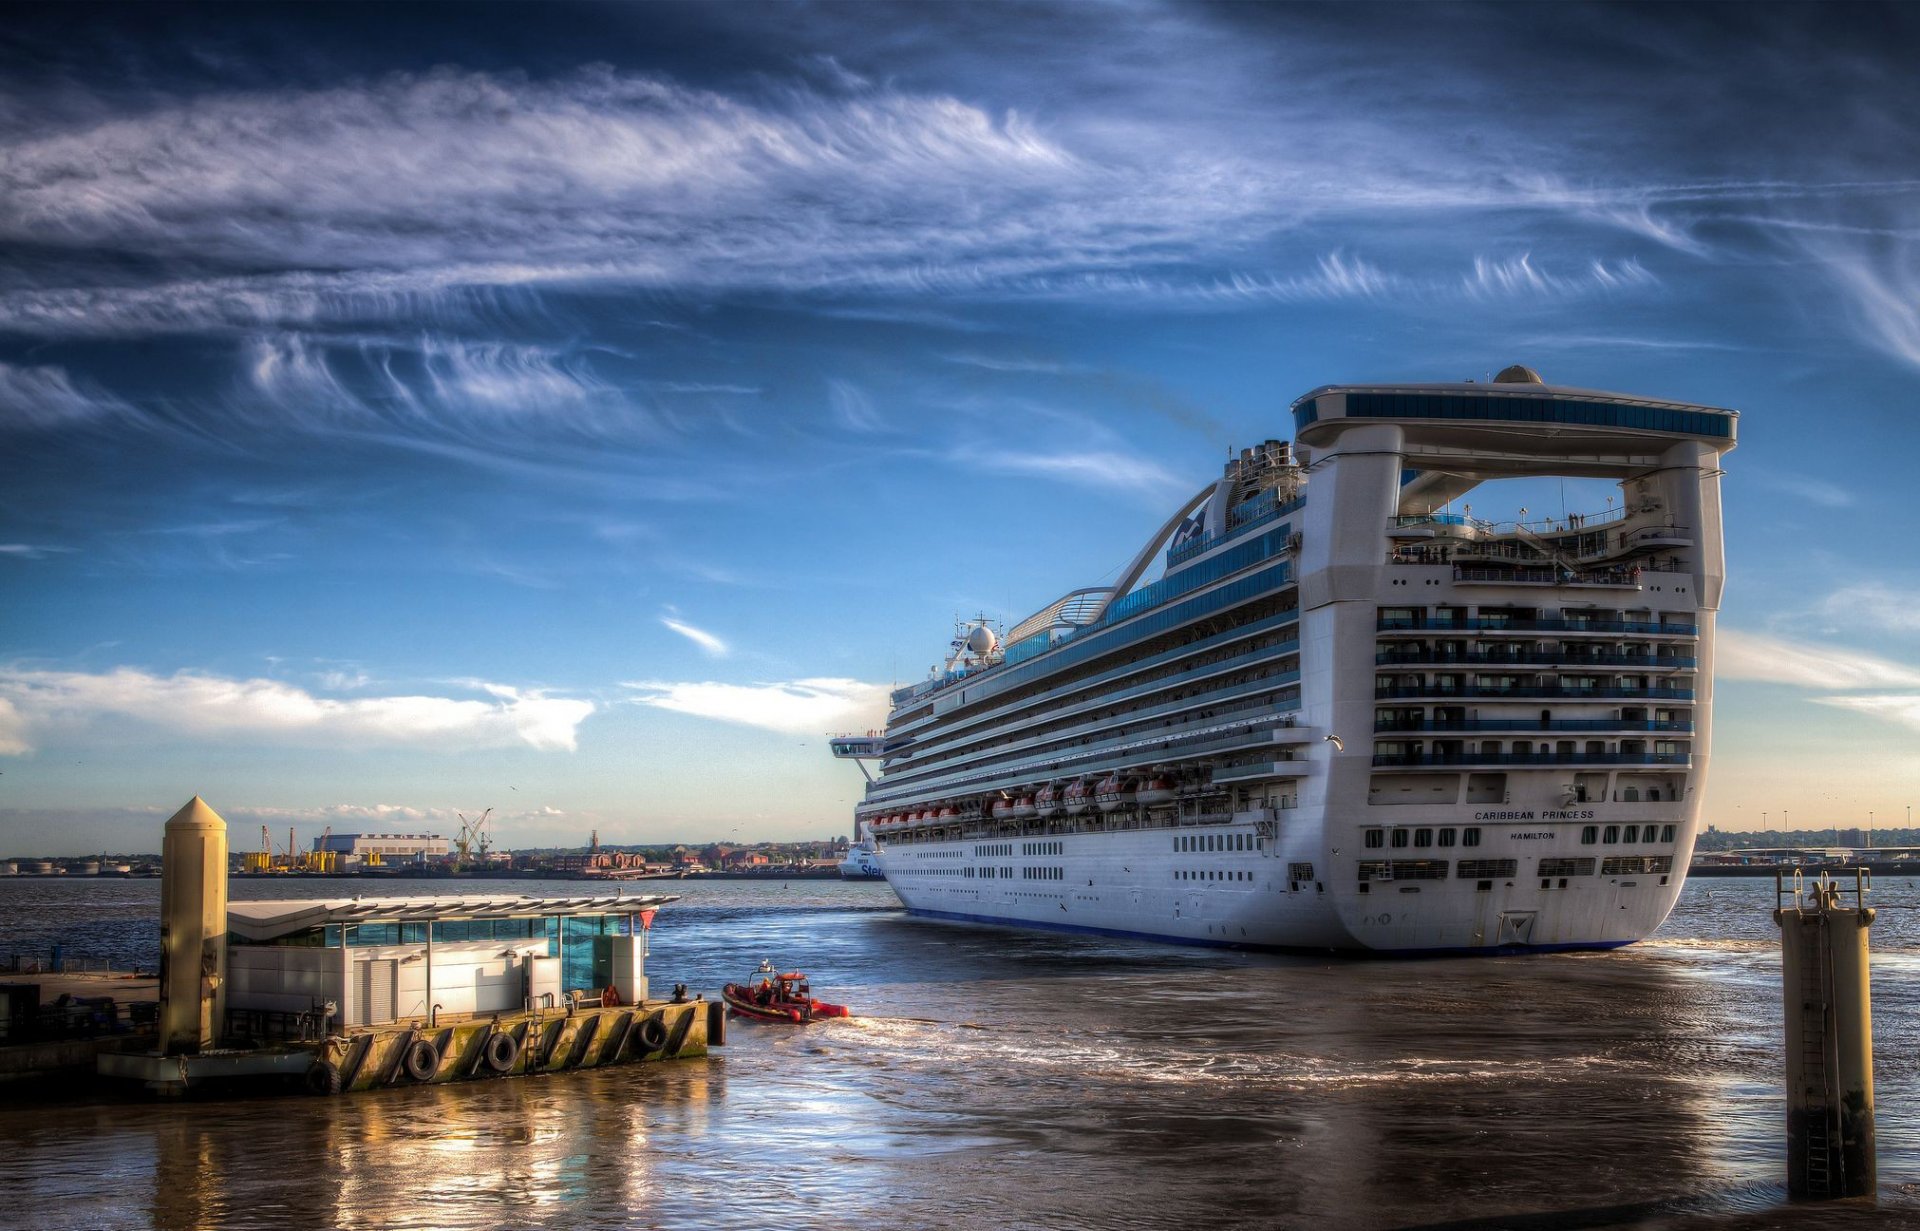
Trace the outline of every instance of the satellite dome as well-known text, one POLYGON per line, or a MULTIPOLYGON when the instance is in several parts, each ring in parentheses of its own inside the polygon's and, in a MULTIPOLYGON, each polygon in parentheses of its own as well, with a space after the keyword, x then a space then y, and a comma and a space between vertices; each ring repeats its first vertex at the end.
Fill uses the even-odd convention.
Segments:
POLYGON ((992 651, 997 643, 997 638, 992 630, 984 626, 976 626, 968 632, 966 639, 966 647, 972 654, 984 656, 992 651))
POLYGON ((1518 384, 1544 384, 1543 380, 1535 370, 1523 365, 1515 364, 1502 369, 1493 379, 1493 383, 1518 384))

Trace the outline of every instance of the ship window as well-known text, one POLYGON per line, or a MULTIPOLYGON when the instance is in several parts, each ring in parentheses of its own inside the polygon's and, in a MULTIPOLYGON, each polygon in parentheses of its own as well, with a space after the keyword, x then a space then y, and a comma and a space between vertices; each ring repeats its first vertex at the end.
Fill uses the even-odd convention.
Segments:
POLYGON ((1413 843, 1414 847, 1427 847, 1432 845, 1433 833, 1432 828, 1415 828, 1413 843))
POLYGON ((1481 830, 1477 827, 1468 827, 1463 830, 1462 837, 1462 845, 1466 847, 1476 847, 1480 844, 1481 830))
POLYGON ((1438 836, 1438 845, 1442 847, 1451 847, 1455 845, 1458 834, 1454 828, 1447 827, 1439 829, 1438 836))
POLYGON ((1391 845, 1396 848, 1405 848, 1409 842, 1409 831, 1405 829, 1395 829, 1392 833, 1391 845))
POLYGON ((1607 844, 1613 844, 1619 842, 1619 826, 1615 825, 1605 827, 1603 841, 1607 844))
POLYGON ((1371 849, 1376 849, 1384 846, 1384 831, 1376 829, 1365 830, 1364 847, 1371 849))
POLYGON ((1660 841, 1664 843, 1673 842, 1675 838, 1675 827, 1671 825, 1662 826, 1660 841))
POLYGON ((1581 843, 1589 845, 1597 843, 1598 838, 1598 826, 1584 826, 1581 832, 1581 843))
POLYGON ((1635 843, 1639 840, 1639 825, 1629 825, 1625 827, 1623 838, 1623 842, 1630 844, 1635 843))

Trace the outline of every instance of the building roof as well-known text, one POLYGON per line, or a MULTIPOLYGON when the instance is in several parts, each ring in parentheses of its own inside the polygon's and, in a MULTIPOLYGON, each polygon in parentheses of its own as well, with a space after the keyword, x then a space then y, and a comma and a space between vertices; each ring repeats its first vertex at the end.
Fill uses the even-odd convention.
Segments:
POLYGON ((247 940, 268 940, 321 926, 338 924, 621 915, 649 911, 677 899, 677 895, 649 894, 546 897, 477 895, 397 898, 229 901, 227 922, 231 932, 247 940))

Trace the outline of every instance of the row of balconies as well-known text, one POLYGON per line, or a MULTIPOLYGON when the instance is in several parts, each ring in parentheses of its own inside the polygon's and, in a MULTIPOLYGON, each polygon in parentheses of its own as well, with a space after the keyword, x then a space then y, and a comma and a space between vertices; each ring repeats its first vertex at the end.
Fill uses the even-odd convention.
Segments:
POLYGON ((1556 650, 1540 650, 1512 653, 1485 650, 1465 653, 1422 648, 1413 650, 1383 648, 1376 651, 1376 664, 1553 665, 1582 666, 1586 665, 1640 667, 1648 669, 1694 669, 1697 665, 1697 657, 1643 653, 1589 653, 1569 646, 1556 650))
POLYGON ((1570 732, 1644 732, 1691 733, 1695 727, 1691 720, 1598 719, 1552 719, 1543 722, 1536 717, 1518 714, 1512 716, 1474 719, 1425 719, 1417 720, 1376 718, 1375 733, 1410 732, 1508 732, 1529 731, 1570 732))
POLYGON ((1376 685, 1376 699, 1455 698, 1562 698, 1572 700, 1618 698, 1693 701, 1695 694, 1692 688, 1606 685, 1584 686, 1549 685, 1479 685, 1435 682, 1376 685))
POLYGON ((1511 618, 1503 616, 1463 617, 1448 621, 1428 614, 1408 617, 1379 616, 1376 623, 1377 632, 1469 632, 1492 633, 1517 632, 1628 633, 1655 635, 1663 634, 1698 636, 1698 627, 1692 623, 1639 621, 1622 619, 1580 618, 1511 618))
POLYGON ((1451 752, 1416 752, 1398 753, 1376 752, 1373 757, 1373 766, 1405 768, 1484 766, 1567 766, 1571 765, 1640 766, 1655 765, 1686 769, 1691 763, 1690 753, 1657 753, 1616 751, 1573 753, 1553 751, 1519 753, 1451 752))

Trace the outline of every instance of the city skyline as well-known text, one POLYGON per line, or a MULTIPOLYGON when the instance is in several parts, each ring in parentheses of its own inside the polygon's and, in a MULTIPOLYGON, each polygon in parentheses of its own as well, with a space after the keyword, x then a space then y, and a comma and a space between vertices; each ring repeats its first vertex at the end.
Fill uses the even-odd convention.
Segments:
MULTIPOLYGON (((1920 216, 1912 10, 1886 6, 669 6, 415 7, 28 7, 0 37, 0 484, 0 849, 57 853, 134 848, 193 793, 245 827, 441 828, 491 806, 503 846, 801 840, 847 833, 863 779, 821 736, 880 726, 886 692, 942 658, 954 619, 981 613, 1010 625, 1072 586, 1098 584, 1235 447, 1289 434, 1288 402, 1329 381, 1467 379, 1526 362, 1552 382, 1732 407, 1743 414, 1724 482, 1727 559, 1706 822, 1726 831, 1903 817, 1920 792, 1920 563, 1881 544, 1906 511, 1920 347, 1920 216)), ((1576 483, 1474 502, 1484 517, 1601 512, 1607 490, 1576 483)))

